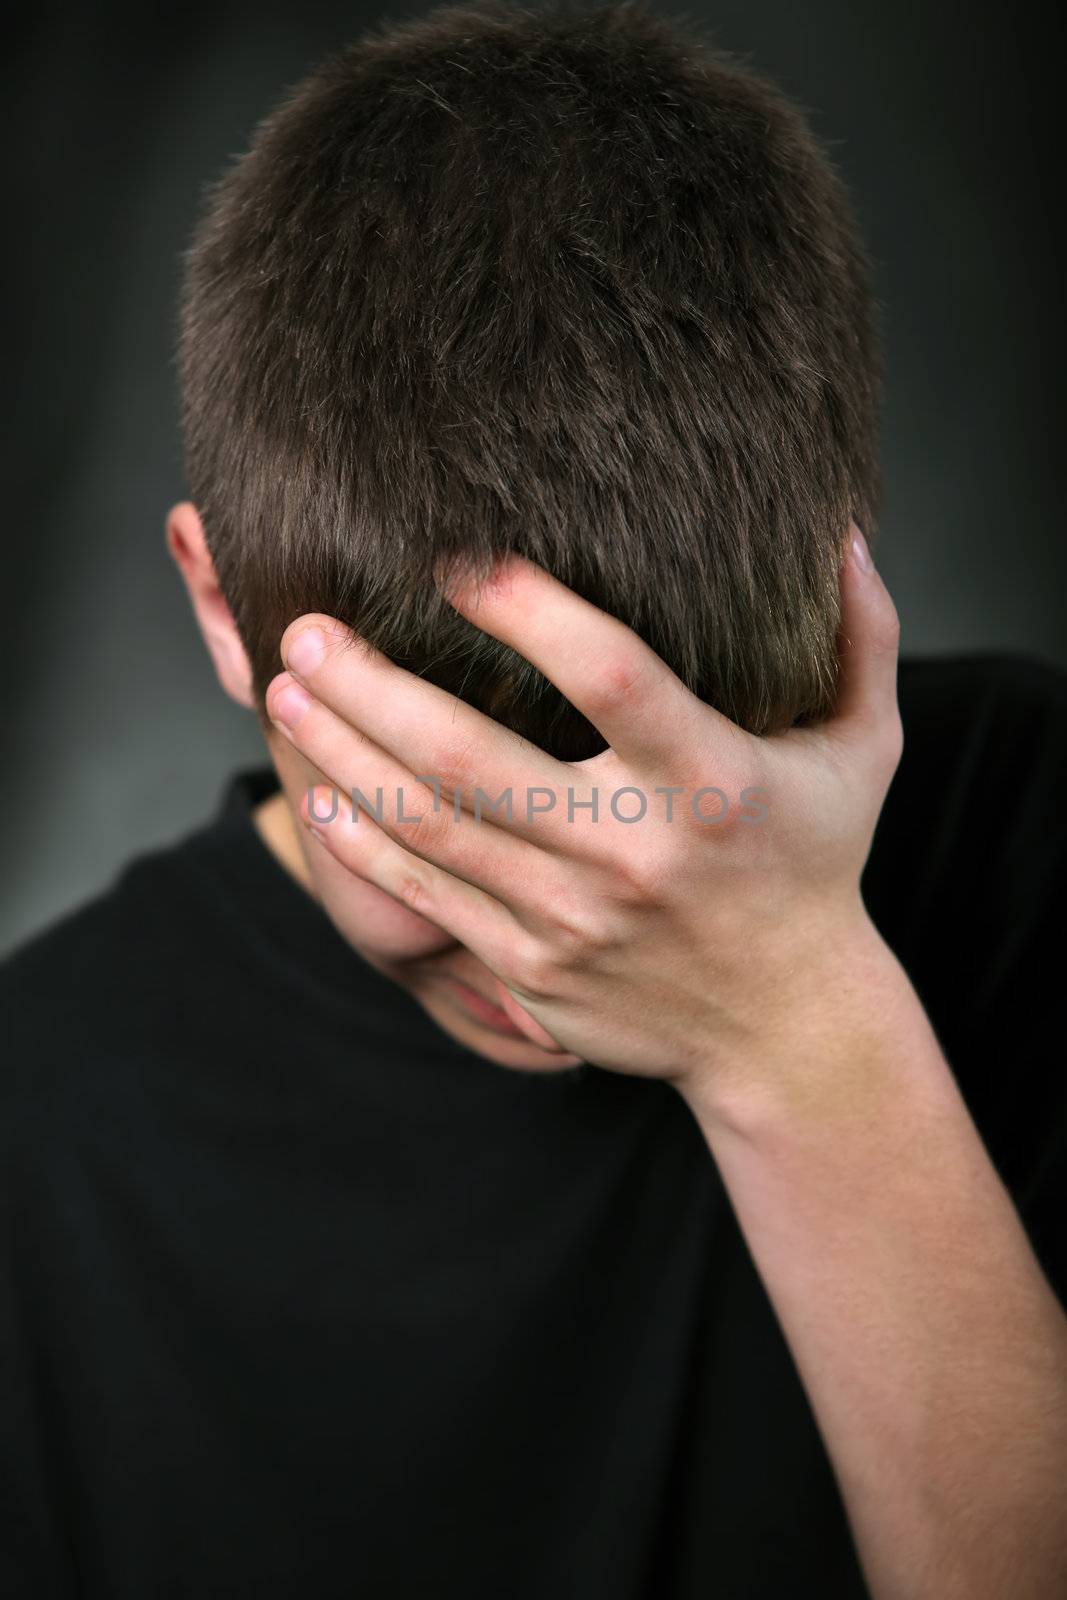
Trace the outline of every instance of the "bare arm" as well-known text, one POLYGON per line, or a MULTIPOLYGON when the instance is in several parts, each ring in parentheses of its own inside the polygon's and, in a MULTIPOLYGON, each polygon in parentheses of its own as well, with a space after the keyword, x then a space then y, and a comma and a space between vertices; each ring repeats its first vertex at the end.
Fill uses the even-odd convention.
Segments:
POLYGON ((1033 1253, 1016 1210, 986 1152, 907 975, 872 928, 869 945, 834 975, 808 1018, 793 1012, 791 1049, 802 1072, 773 1078, 790 1089, 724 1112, 709 1081, 693 1080, 684 1091, 714 1155, 752 1255, 785 1334, 835 1469, 870 1590, 876 1600, 1047 1600, 1067 1592, 1067 1320, 1033 1253))

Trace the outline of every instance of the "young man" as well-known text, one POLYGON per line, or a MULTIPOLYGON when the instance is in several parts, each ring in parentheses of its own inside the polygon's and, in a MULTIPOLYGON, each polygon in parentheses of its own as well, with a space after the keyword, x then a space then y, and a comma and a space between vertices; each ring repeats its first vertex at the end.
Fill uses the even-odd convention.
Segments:
POLYGON ((261 716, 273 767, 236 777, 215 820, 178 845, 136 860, 112 889, 6 965, 4 1425, 0 1579, 10 1596, 498 1596, 520 1597, 1051 1596, 1067 1581, 1062 1494, 1067 1455, 1062 1053, 1057 1042, 1067 684, 1052 668, 996 657, 898 664, 896 615, 862 538, 875 527, 877 356, 865 267, 839 183, 799 117, 771 88, 691 35, 632 6, 526 11, 489 4, 441 11, 365 40, 295 88, 213 195, 189 260, 180 349, 192 500, 172 509, 166 531, 224 689, 261 716))

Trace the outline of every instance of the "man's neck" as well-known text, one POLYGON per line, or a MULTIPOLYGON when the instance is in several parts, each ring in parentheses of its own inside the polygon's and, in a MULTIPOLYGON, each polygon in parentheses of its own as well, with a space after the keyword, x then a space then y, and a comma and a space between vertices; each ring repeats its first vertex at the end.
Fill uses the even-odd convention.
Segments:
POLYGON ((284 869, 314 898, 318 897, 302 851, 289 805, 284 792, 280 790, 254 808, 252 816, 255 827, 266 847, 284 869))

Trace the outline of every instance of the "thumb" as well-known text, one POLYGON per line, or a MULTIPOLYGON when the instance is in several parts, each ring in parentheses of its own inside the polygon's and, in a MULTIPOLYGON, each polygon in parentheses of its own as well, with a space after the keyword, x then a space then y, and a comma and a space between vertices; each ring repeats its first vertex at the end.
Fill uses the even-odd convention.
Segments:
POLYGON ((899 649, 899 619, 892 598, 872 562, 866 541, 854 521, 850 523, 846 554, 841 571, 841 612, 838 639, 839 668, 838 693, 832 724, 837 731, 875 736, 880 731, 895 736, 898 729, 897 672, 899 649))
POLYGON ((517 1001, 503 982, 494 977, 493 981, 497 994, 498 1003, 516 1027, 520 1028, 532 1042, 544 1048, 559 1051, 562 1047, 517 1001))

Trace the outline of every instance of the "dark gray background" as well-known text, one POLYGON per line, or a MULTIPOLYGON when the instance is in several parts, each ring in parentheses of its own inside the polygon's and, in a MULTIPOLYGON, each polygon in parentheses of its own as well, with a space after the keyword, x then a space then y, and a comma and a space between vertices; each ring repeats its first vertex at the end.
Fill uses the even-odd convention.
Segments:
MULTIPOLYGON (((173 362, 176 288, 202 186, 245 144, 252 125, 317 58, 381 18, 416 14, 423 6, 223 4, 209 8, 39 7, 10 42, 5 138, 11 420, 6 431, 5 625, 14 685, 2 824, 0 946, 9 947, 106 883, 130 854, 175 837, 213 811, 228 772, 263 756, 254 718, 229 704, 218 689, 163 543, 164 512, 183 493, 173 362)), ((1059 158, 1048 142, 1060 104, 1050 73, 1060 58, 1044 8, 915 7, 836 0, 695 4, 689 9, 808 108, 848 180, 875 260, 888 340, 888 399, 884 438, 885 501, 879 560, 901 612, 905 651, 1023 650, 1067 665, 1066 588, 1050 389, 1060 365, 1059 277, 1050 229, 1060 206, 1059 158)))

